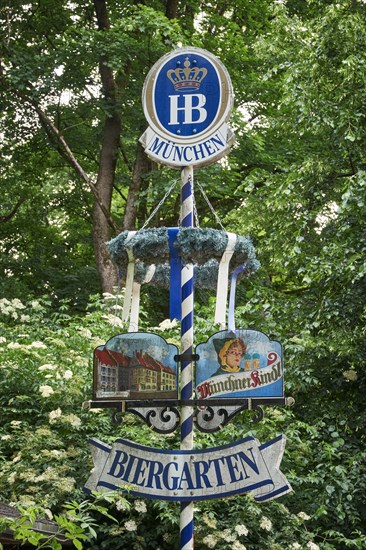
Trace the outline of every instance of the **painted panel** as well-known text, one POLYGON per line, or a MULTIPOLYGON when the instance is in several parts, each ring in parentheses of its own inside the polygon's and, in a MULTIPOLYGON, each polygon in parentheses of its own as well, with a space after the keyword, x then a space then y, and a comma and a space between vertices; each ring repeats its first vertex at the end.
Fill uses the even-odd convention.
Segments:
POLYGON ((108 399, 142 399, 151 398, 158 399, 177 398, 178 394, 177 375, 177 364, 174 357, 179 352, 175 345, 167 343, 165 339, 158 335, 151 333, 138 332, 116 335, 105 343, 94 350, 94 398, 103 400, 108 399))
POLYGON ((196 364, 196 394, 198 398, 204 399, 212 397, 241 397, 245 398, 262 397, 283 397, 283 357, 281 344, 276 341, 272 341, 262 332, 246 329, 233 331, 221 331, 210 337, 206 343, 201 343, 195 348, 199 358, 196 364))

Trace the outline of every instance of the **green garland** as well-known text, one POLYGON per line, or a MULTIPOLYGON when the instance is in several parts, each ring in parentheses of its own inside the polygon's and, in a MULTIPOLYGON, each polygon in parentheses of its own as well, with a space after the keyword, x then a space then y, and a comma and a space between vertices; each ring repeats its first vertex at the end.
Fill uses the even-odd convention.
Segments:
MULTIPOLYGON (((156 286, 169 286, 169 274, 170 270, 169 259, 168 228, 155 228, 137 231, 127 242, 129 231, 122 231, 118 236, 107 243, 110 257, 119 270, 122 279, 126 278, 127 268, 129 261, 128 250, 132 251, 135 264, 134 280, 139 283, 143 283, 150 265, 154 264, 156 268, 150 283, 156 286)), ((226 232, 213 229, 181 228, 177 237, 176 245, 183 264, 195 264, 195 287, 215 289, 217 284, 218 267, 227 246, 228 237, 226 232)), ((241 275, 249 275, 257 270, 260 265, 255 256, 255 250, 251 241, 245 237, 237 236, 234 252, 230 262, 230 273, 239 266, 246 264, 246 268, 241 275)))

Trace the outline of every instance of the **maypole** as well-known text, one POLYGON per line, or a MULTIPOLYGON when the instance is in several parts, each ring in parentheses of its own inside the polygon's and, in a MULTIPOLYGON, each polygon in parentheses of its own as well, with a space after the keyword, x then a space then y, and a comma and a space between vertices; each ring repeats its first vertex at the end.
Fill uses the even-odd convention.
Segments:
MULTIPOLYGON (((183 358, 181 362, 181 399, 184 401, 193 399, 193 365, 192 358, 194 339, 193 321, 194 299, 194 266, 191 264, 182 267, 181 278, 181 308, 182 312, 181 327, 181 347, 183 358)), ((181 226, 185 228, 189 227, 193 227, 193 168, 190 166, 183 169, 181 175, 181 226)), ((193 502, 183 502, 181 505, 180 528, 180 548, 183 550, 189 550, 193 549, 193 502)), ((184 405, 181 410, 181 450, 193 450, 193 407, 184 405)))
POLYGON ((180 227, 144 229, 122 232, 108 244, 110 254, 126 284, 123 321, 130 319, 128 333, 115 335, 94 351, 93 401, 88 403, 89 408, 114 408, 113 421, 122 421, 118 413, 132 412, 158 433, 169 434, 180 428, 180 449, 170 451, 151 448, 119 437, 111 446, 95 438, 91 443, 95 466, 85 486, 85 491, 127 489, 134 495, 180 502, 180 550, 194 550, 194 501, 232 496, 251 491, 256 502, 264 502, 288 493, 292 488, 279 469, 285 446, 285 437, 281 435, 262 445, 252 436, 218 447, 195 451, 193 443, 193 427, 207 433, 217 432, 242 410, 256 411, 253 420, 258 421, 264 416, 260 405, 280 405, 293 404, 292 398, 284 398, 282 345, 255 329, 236 329, 234 316, 236 280, 240 274, 248 275, 259 268, 252 243, 246 238, 223 230, 194 228, 193 170, 217 161, 229 152, 234 136, 227 123, 232 109, 233 96, 230 78, 223 64, 211 53, 192 46, 170 52, 154 64, 146 79, 143 92, 144 112, 149 125, 140 140, 148 156, 156 162, 181 170, 180 227), (180 349, 157 334, 138 331, 138 310, 142 283, 170 286, 170 319, 181 319, 180 349), (216 287, 215 323, 221 327, 205 342, 194 345, 194 288, 212 288, 216 287), (227 299, 230 276, 231 286, 227 327, 227 299))

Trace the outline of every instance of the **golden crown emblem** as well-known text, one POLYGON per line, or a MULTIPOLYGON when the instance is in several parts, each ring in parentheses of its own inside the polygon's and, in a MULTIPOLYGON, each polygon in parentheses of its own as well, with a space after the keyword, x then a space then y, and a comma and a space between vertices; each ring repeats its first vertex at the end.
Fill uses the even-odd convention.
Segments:
POLYGON ((187 56, 183 64, 184 68, 179 66, 175 69, 171 69, 167 71, 167 76, 173 84, 176 91, 195 91, 199 89, 202 81, 207 74, 207 68, 200 68, 196 66, 191 66, 191 62, 187 56))

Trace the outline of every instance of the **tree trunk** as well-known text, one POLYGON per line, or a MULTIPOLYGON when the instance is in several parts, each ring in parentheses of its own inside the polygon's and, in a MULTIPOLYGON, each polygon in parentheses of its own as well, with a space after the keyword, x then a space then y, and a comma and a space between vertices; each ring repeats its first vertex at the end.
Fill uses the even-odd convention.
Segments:
POLYGON ((178 4, 178 0, 168 0, 166 6, 166 16, 168 19, 172 19, 177 18, 177 12, 178 4))
POLYGON ((133 170, 132 180, 129 188, 125 211, 123 219, 123 230, 133 230, 136 224, 137 210, 136 200, 138 196, 142 183, 143 177, 149 170, 149 160, 142 146, 139 141, 136 150, 136 159, 133 170))
MULTIPOLYGON (((121 130, 121 123, 119 115, 115 115, 105 120, 102 148, 100 156, 99 169, 96 185, 100 198, 110 212, 118 149, 121 130)), ((116 270, 110 260, 106 246, 106 242, 111 238, 110 229, 107 219, 96 200, 94 203, 92 219, 93 221, 93 242, 97 267, 103 292, 112 292, 117 281, 116 270)))
MULTIPOLYGON (((99 63, 99 68, 105 100, 108 104, 109 111, 105 119, 102 145, 99 163, 99 168, 96 185, 98 193, 110 213, 112 195, 116 169, 117 159, 121 130, 121 121, 117 101, 117 85, 112 70, 107 66, 105 56, 101 56, 99 63)), ((106 243, 111 237, 108 222, 99 205, 95 200, 93 210, 93 242, 97 267, 103 292, 112 292, 117 280, 115 268, 109 258, 106 243)), ((103 32, 107 31, 110 27, 107 9, 105 0, 94 0, 94 4, 99 30, 103 32)))

